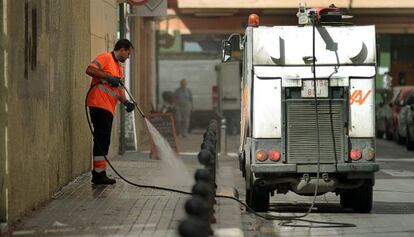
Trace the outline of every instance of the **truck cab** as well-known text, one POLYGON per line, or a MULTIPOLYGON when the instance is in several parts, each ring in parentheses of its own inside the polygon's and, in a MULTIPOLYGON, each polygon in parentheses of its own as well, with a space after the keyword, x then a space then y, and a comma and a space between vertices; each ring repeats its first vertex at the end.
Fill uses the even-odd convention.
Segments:
MULTIPOLYGON (((245 179, 246 199, 247 204, 256 211, 268 211, 270 196, 276 193, 285 194, 290 191, 300 195, 321 195, 332 191, 340 196, 340 203, 345 208, 352 208, 355 212, 366 213, 371 211, 372 205, 373 186, 375 182, 374 173, 380 169, 375 160, 375 103, 376 47, 375 26, 355 26, 347 24, 322 24, 318 22, 296 26, 260 26, 258 16, 249 17, 249 25, 240 41, 240 46, 243 50, 241 93, 241 121, 239 154, 240 168, 245 179)), ((231 59, 231 43, 227 39, 223 44, 223 62, 231 59)))

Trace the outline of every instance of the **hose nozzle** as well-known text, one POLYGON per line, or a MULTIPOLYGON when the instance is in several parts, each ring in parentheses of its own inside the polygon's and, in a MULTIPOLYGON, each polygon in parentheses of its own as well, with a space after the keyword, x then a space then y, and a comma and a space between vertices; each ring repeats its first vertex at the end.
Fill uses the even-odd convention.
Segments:
POLYGON ((138 110, 142 117, 145 119, 145 115, 144 113, 138 105, 138 104, 134 98, 126 87, 122 81, 120 81, 120 84, 125 90, 129 96, 132 102, 138 110))

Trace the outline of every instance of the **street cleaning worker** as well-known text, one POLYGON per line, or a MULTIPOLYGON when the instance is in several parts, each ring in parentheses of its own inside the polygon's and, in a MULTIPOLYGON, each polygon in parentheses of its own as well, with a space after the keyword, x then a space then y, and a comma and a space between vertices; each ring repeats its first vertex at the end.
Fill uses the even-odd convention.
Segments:
POLYGON ((92 88, 87 99, 87 105, 89 108, 90 115, 94 130, 93 159, 92 183, 97 184, 115 184, 115 180, 107 177, 106 172, 107 163, 104 156, 108 154, 110 143, 112 123, 115 112, 115 108, 118 101, 125 106, 126 111, 130 112, 134 110, 134 104, 126 99, 124 89, 119 87, 124 77, 122 65, 119 63, 123 63, 128 59, 130 54, 134 48, 130 41, 126 39, 121 39, 116 42, 113 52, 105 52, 98 55, 89 65, 86 70, 86 74, 92 77, 91 84, 92 88))

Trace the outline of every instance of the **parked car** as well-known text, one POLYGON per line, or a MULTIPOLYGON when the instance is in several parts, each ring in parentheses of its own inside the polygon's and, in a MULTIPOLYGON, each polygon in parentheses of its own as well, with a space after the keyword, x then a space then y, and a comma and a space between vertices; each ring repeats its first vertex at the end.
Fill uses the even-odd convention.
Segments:
MULTIPOLYGON (((393 110, 394 104, 396 104, 397 99, 400 97, 400 93, 401 91, 404 87, 402 86, 392 87, 392 92, 390 98, 391 98, 388 104, 389 105, 385 107, 377 106, 380 107, 378 113, 375 114, 378 115, 379 126, 379 130, 381 133, 381 127, 384 126, 386 130, 385 135, 386 139, 391 140, 394 138, 394 130, 396 126, 394 124, 393 114, 393 110), (382 125, 381 126, 381 122, 386 123, 382 125)), ((383 89, 376 89, 381 91, 383 89)), ((379 135, 381 134, 376 134, 379 135)))
POLYGON ((414 150, 414 94, 407 99, 406 106, 408 109, 406 117, 406 148, 409 150, 414 150))
POLYGON ((379 139, 384 137, 384 134, 387 139, 392 139, 391 120, 392 114, 391 101, 393 97, 393 91, 389 89, 377 89, 376 92, 376 135, 379 139))
POLYGON ((406 105, 406 101, 408 97, 413 91, 413 87, 403 87, 399 92, 395 99, 395 100, 392 105, 392 125, 393 137, 396 142, 400 144, 402 144, 405 140, 404 134, 400 134, 400 130, 399 128, 400 126, 404 126, 403 124, 399 125, 399 116, 403 107, 406 105))
POLYGON ((414 90, 411 90, 404 101, 404 105, 401 107, 400 112, 398 116, 397 127, 397 142, 402 144, 406 141, 407 135, 407 118, 408 114, 411 109, 410 103, 411 105, 413 101, 414 103, 414 90))

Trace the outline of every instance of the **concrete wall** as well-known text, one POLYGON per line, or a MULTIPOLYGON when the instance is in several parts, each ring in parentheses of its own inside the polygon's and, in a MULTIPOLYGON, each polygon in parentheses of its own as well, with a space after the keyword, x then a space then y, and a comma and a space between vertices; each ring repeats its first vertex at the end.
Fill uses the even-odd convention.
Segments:
MULTIPOLYGON (((90 12, 91 20, 90 18, 91 46, 91 61, 100 53, 108 51, 112 51, 114 46, 117 39, 117 4, 115 0, 90 0, 90 12)), ((120 135, 120 106, 118 106, 116 111, 116 115, 113 122, 112 132, 111 139, 111 144, 109 152, 109 156, 112 157, 118 154, 120 149, 119 145, 120 135)))
POLYGON ((16 220, 26 211, 48 200, 54 192, 77 176, 90 168, 90 154, 91 138, 85 121, 84 106, 85 94, 90 81, 84 72, 91 59, 90 12, 90 1, 78 0, 69 1, 65 0, 8 0, 8 20, 7 24, 8 34, 8 39, 7 102, 7 166, 9 172, 8 201, 9 222, 16 220))
POLYGON ((6 38, 4 24, 7 24, 7 14, 2 13, 7 10, 6 0, 1 0, 0 3, 0 42, 0 236, 2 233, 2 228, 1 223, 7 221, 7 186, 8 181, 6 173, 6 140, 7 118, 6 105, 7 93, 4 74, 5 66, 5 62, 4 64, 6 38))
MULTIPOLYGON (((84 108, 85 96, 90 84, 90 78, 85 73, 86 67, 99 53, 112 50, 117 37, 117 0, 1 0, 0 17, 3 23, 0 28, 0 236, 2 222, 13 222, 32 209, 48 201, 55 192, 79 175, 89 171, 91 167, 91 158, 92 138, 86 121, 84 108)), ((131 57, 137 59, 132 67, 140 81, 135 83, 132 91, 143 104, 143 108, 147 113, 151 107, 151 82, 154 78, 153 60, 155 39, 153 22, 141 20, 137 25, 136 33, 139 38, 134 43, 138 49, 131 57), (148 63, 137 66, 142 61, 148 63), (142 52, 145 57, 137 55, 142 52), (141 86, 141 80, 145 86, 141 86)), ((115 116, 110 155, 118 155, 119 145, 119 116, 115 116)), ((118 115, 121 106, 118 106, 118 115)))

